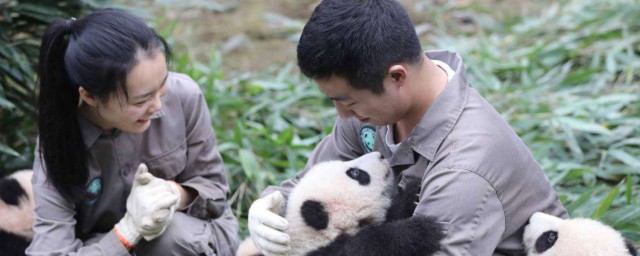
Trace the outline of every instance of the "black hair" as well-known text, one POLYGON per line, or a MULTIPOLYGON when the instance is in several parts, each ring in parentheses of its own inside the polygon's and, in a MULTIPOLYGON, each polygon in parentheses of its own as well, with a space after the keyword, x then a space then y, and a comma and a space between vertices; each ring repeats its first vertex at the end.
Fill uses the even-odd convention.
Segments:
POLYGON ((39 152, 44 160, 43 168, 46 168, 47 178, 62 195, 74 201, 82 200, 86 195, 83 188, 88 178, 87 157, 87 149, 84 143, 78 119, 79 90, 80 86, 99 99, 105 101, 119 89, 128 97, 125 83, 128 72, 140 61, 135 57, 141 52, 147 56, 153 56, 161 47, 167 59, 171 58, 171 52, 165 40, 161 37, 141 19, 124 11, 111 9, 103 9, 78 19, 58 20, 52 21, 48 26, 43 37, 37 70, 39 91, 38 106, 39 152))
POLYGON ((422 63, 422 49, 413 25, 405 9, 397 2, 393 0, 324 0, 315 8, 310 19, 303 29, 297 49, 298 64, 303 74, 312 79, 327 79, 334 75, 346 79, 353 88, 367 89, 377 94, 382 93, 384 89, 382 82, 390 66, 394 64, 403 63, 415 64, 422 63))

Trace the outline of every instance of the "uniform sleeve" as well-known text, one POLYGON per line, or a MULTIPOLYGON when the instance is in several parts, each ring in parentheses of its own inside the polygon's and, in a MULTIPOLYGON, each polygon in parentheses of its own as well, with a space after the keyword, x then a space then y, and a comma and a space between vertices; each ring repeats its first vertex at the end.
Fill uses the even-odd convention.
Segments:
POLYGON ((182 185, 196 190, 198 194, 194 200, 187 208, 186 213, 191 216, 202 219, 217 218, 221 216, 228 204, 227 199, 229 192, 228 183, 226 177, 222 158, 217 148, 216 136, 212 127, 209 110, 204 97, 197 84, 192 79, 180 78, 183 87, 180 90, 188 91, 187 95, 181 100, 185 117, 186 129, 187 155, 187 162, 185 170, 176 177, 176 181, 182 185))
POLYGON ((455 169, 446 169, 442 170, 432 170, 423 180, 419 203, 414 213, 435 217, 444 227, 446 236, 442 242, 443 250, 438 255, 493 255, 505 229, 505 214, 501 203, 497 196, 496 191, 490 183, 476 173, 467 170, 455 169))
POLYGON ((360 123, 354 118, 347 119, 337 118, 332 131, 327 137, 323 138, 319 144, 315 148, 307 162, 305 169, 297 174, 294 178, 286 180, 279 186, 270 186, 263 192, 261 196, 265 196, 277 190, 281 192, 287 199, 290 192, 304 175, 310 167, 320 162, 335 160, 339 160, 346 161, 354 159, 364 154, 364 150, 362 146, 358 141, 359 137, 357 128, 360 123))
POLYGON ((75 236, 75 206, 68 200, 63 197, 51 184, 46 181, 46 176, 41 164, 41 160, 39 152, 39 147, 37 144, 33 169, 34 173, 32 180, 35 205, 35 218, 33 226, 34 233, 34 237, 26 251, 26 255, 130 255, 126 249, 119 241, 113 230, 112 230, 95 243, 85 246, 82 241, 75 236))

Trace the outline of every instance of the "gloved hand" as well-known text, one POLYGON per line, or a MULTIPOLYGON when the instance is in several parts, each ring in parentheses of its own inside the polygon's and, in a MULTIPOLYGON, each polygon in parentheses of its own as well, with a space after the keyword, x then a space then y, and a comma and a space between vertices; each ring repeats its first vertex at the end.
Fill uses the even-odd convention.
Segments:
POLYGON ((179 203, 179 193, 176 187, 165 180, 154 177, 148 170, 146 165, 141 164, 135 174, 131 191, 126 204, 127 212, 123 218, 117 223, 115 228, 121 242, 129 249, 134 246, 143 236, 146 240, 150 240, 162 234, 171 221, 173 214, 179 203))
POLYGON ((284 232, 288 227, 288 221, 279 215, 281 205, 284 200, 283 194, 277 191, 253 202, 249 210, 248 221, 248 226, 252 240, 258 249, 266 256, 281 255, 285 255, 290 249, 290 237, 284 232))
MULTIPOLYGON (((169 224, 170 224, 174 214, 180 203, 181 198, 177 183, 171 182, 155 177, 147 172, 151 179, 151 181, 144 186, 154 186, 154 188, 149 188, 150 192, 147 192, 146 198, 151 193, 155 193, 157 210, 153 212, 151 216, 152 222, 142 223, 142 227, 143 231, 140 232, 145 240, 150 241, 163 234, 169 224), (164 202, 169 202, 175 198, 175 202, 168 208, 166 208, 164 202), (159 191, 160 192, 153 192, 151 191, 159 191)), ((145 164, 144 168, 146 168, 145 164)))

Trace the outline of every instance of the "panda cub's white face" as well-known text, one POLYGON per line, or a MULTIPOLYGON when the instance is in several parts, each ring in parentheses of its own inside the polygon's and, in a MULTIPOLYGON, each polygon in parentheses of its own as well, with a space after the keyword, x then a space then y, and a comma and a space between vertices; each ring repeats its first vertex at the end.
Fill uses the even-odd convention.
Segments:
POLYGON ((578 218, 568 220, 564 220, 554 216, 538 212, 533 214, 524 232, 524 243, 529 256, 609 256, 611 255, 622 256, 632 255, 627 248, 623 237, 614 229, 595 220, 578 218))
POLYGON ((373 152, 348 162, 334 161, 320 163, 312 167, 299 182, 291 193, 288 200, 286 217, 290 224, 290 228, 287 232, 292 239, 292 249, 299 248, 308 248, 312 245, 296 243, 317 243, 313 247, 323 246, 323 241, 318 241, 318 237, 328 241, 334 239, 343 232, 354 234, 361 226, 382 223, 385 219, 386 211, 391 204, 390 192, 394 182, 394 175, 387 161, 383 159, 380 153, 373 152))

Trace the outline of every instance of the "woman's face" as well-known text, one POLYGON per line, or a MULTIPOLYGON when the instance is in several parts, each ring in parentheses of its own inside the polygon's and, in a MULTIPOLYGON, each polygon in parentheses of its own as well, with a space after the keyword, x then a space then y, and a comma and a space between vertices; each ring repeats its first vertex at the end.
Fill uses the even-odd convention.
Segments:
POLYGON ((166 91, 166 83, 168 72, 164 55, 160 52, 156 52, 150 56, 146 56, 142 52, 138 57, 139 61, 130 71, 126 79, 126 86, 128 98, 120 89, 106 101, 100 101, 98 106, 99 126, 105 130, 116 128, 122 131, 134 133, 144 132, 150 125, 151 120, 149 118, 155 113, 161 110, 161 97, 165 95, 166 91))

